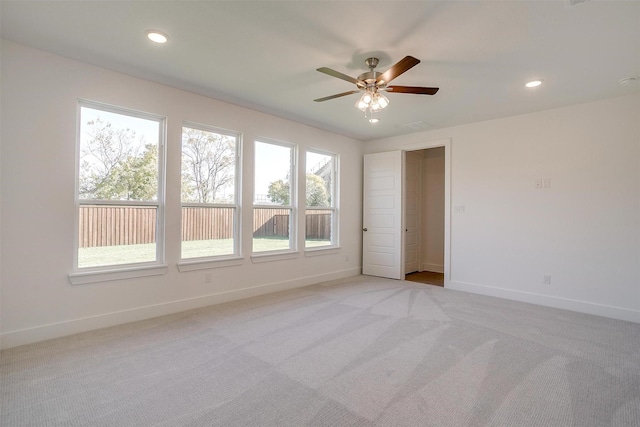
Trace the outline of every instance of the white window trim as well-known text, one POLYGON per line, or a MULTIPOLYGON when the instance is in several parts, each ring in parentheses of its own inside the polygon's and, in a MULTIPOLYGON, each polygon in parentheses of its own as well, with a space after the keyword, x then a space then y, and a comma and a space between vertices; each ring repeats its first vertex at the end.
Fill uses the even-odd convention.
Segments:
POLYGON ((67 275, 71 284, 85 284, 164 274, 167 269, 165 262, 165 205, 166 153, 167 120, 165 116, 83 99, 79 99, 77 104, 76 117, 76 149, 75 172, 74 204, 75 208, 74 219, 73 267, 72 272, 67 275), (79 194, 80 152, 81 146, 80 142, 82 125, 81 120, 81 111, 82 107, 149 120, 157 121, 159 126, 158 145, 158 201, 125 201, 80 199, 79 194), (79 246, 79 210, 81 205, 115 205, 156 206, 156 260, 152 262, 79 268, 78 264, 79 246))
MULTIPOLYGON (((197 258, 182 258, 182 239, 180 239, 180 259, 177 265, 180 272, 223 267, 243 264, 241 239, 242 233, 242 211, 241 206, 242 196, 242 155, 243 151, 242 136, 241 132, 234 131, 194 122, 184 121, 181 128, 187 127, 213 133, 234 137, 236 141, 235 154, 235 164, 234 179, 235 183, 234 192, 234 204, 197 203, 197 202, 181 202, 180 208, 182 222, 182 208, 186 206, 197 206, 227 208, 234 208, 233 245, 234 253, 222 255, 197 258)), ((182 160, 180 166, 182 174, 182 160)))
POLYGON ((211 258, 196 258, 185 261, 185 260, 178 262, 177 267, 180 272, 184 272, 202 270, 242 265, 244 262, 244 257, 230 256, 220 256, 215 259, 211 258))
POLYGON ((251 255, 251 259, 252 263, 260 263, 293 259, 300 257, 300 252, 292 250, 283 250, 281 251, 266 251, 254 253, 251 255))
POLYGON ((289 226, 289 249, 284 250, 264 251, 255 252, 253 249, 253 235, 252 237, 251 258, 254 263, 296 258, 299 254, 297 238, 298 234, 298 217, 297 201, 298 197, 297 193, 298 155, 299 152, 297 144, 266 138, 256 138, 254 141, 254 165, 253 170, 255 178, 255 144, 258 143, 270 144, 290 148, 290 154, 291 158, 290 163, 290 205, 275 205, 255 204, 255 179, 254 177, 252 203, 252 224, 255 209, 290 209, 289 226))
POLYGON ((80 285, 103 282, 151 276, 162 275, 167 272, 168 266, 166 265, 149 265, 147 266, 125 267, 117 269, 84 271, 71 273, 68 276, 69 280, 72 285, 80 285))
POLYGON ((305 257, 313 257, 317 256, 328 255, 338 253, 341 251, 341 247, 332 245, 326 245, 326 246, 306 248, 304 252, 305 257))

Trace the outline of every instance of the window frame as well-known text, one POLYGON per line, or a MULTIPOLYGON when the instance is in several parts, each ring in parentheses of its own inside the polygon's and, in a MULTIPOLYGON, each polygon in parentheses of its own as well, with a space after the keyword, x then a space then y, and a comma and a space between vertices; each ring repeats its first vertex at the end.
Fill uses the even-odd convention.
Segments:
MULTIPOLYGON (((180 244, 180 258, 178 262, 178 268, 180 272, 219 267, 223 267, 241 264, 243 258, 242 255, 241 232, 242 228, 241 224, 242 170, 242 133, 235 131, 195 122, 185 121, 181 125, 182 135, 185 127, 192 129, 223 135, 235 138, 234 183, 234 204, 222 203, 209 203, 187 202, 182 202, 182 191, 180 193, 180 222, 182 230, 183 211, 183 207, 234 208, 233 221, 233 253, 229 254, 187 258, 183 258, 182 247, 183 241, 181 236, 179 240, 180 244)), ((181 141, 181 151, 180 174, 182 177, 182 138, 181 141)), ((180 187, 182 189, 182 183, 180 187)))
POLYGON ((339 193, 339 154, 320 149, 309 148, 305 150, 305 163, 304 167, 305 187, 305 202, 304 211, 305 219, 307 211, 320 210, 328 210, 332 211, 331 220, 331 239, 330 244, 316 247, 306 247, 306 228, 304 233, 305 239, 305 254, 309 256, 316 252, 329 251, 334 250, 339 248, 339 193), (330 190, 331 204, 329 207, 310 207, 306 205, 306 186, 307 162, 307 153, 322 155, 331 157, 333 162, 331 173, 331 186, 330 190))
POLYGON ((74 232, 72 272, 68 276, 71 284, 82 284, 153 275, 164 274, 168 268, 165 262, 165 218, 166 200, 165 196, 166 180, 166 152, 167 120, 165 116, 79 98, 76 109, 76 133, 74 203, 74 232), (157 200, 152 201, 90 199, 80 199, 80 164, 82 129, 82 108, 86 108, 157 122, 158 126, 158 138, 157 145, 158 153, 157 200), (79 267, 79 232, 80 208, 85 205, 102 206, 151 206, 156 208, 156 238, 155 260, 142 262, 85 267, 79 267))
POLYGON ((298 252, 298 222, 297 218, 298 192, 297 182, 298 168, 298 145, 293 143, 267 138, 258 137, 254 139, 253 187, 252 202, 252 213, 251 211, 252 225, 255 220, 255 209, 289 209, 289 249, 262 251, 254 251, 253 225, 251 235, 251 257, 253 262, 260 262, 272 260, 288 259, 297 257, 298 252), (283 147, 290 149, 290 164, 289 177, 290 205, 261 204, 256 203, 256 187, 255 182, 256 160, 256 143, 268 144, 283 147))

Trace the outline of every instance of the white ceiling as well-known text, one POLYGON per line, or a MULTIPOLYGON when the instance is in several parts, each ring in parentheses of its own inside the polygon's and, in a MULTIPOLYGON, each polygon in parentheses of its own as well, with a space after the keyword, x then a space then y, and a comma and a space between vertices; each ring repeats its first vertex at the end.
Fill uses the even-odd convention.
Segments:
POLYGON ((1 1, 1 37, 75 59, 245 106, 362 140, 367 140, 415 132, 409 124, 420 122, 429 129, 480 121, 631 93, 640 93, 640 82, 621 87, 619 79, 640 75, 640 1, 592 1, 571 6, 568 0, 544 1, 89 1, 1 1), (436 96, 389 94, 390 104, 380 115, 381 122, 372 126, 354 106, 356 94, 316 104, 314 99, 354 89, 351 83, 314 71, 326 66, 354 77, 367 70, 363 60, 372 55, 381 59, 377 70, 383 71, 408 54, 423 61, 392 82, 397 85, 441 87, 436 96), (160 29, 171 36, 167 45, 154 45, 144 38, 146 29, 160 29), (534 90, 523 88, 524 82, 536 78, 544 79, 544 85, 534 90))

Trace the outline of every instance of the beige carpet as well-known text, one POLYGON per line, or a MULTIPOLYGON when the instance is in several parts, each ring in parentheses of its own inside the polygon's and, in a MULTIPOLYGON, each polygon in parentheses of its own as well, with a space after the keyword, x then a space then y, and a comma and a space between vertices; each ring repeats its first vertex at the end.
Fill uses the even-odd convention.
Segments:
POLYGON ((0 425, 5 426, 519 426, 640 426, 640 325, 636 324, 453 291, 437 287, 361 276, 356 278, 221 305, 7 350, 0 354, 0 425))

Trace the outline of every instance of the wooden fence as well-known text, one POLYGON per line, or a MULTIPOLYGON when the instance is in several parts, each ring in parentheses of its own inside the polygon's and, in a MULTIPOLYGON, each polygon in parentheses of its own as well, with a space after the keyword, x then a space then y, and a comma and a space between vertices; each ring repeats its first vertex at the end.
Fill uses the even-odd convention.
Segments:
POLYGON ((318 239, 327 240, 331 239, 332 210, 314 210, 312 211, 307 211, 305 218, 305 239, 318 239))
POLYGON ((233 226, 234 208, 213 208, 191 207, 182 207, 182 240, 185 241, 197 240, 226 239, 233 237, 233 226))
MULTIPOLYGON (((110 206, 90 206, 80 206, 79 237, 79 246, 83 248, 99 246, 106 246, 154 243, 156 236, 156 207, 110 206)), ((198 240, 225 239, 233 237, 233 222, 234 208, 183 207, 181 236, 183 241, 198 240)), ((289 210, 273 208, 254 209, 253 237, 287 237, 289 233, 289 210)), ((310 239, 331 239, 331 210, 315 210, 306 214, 305 227, 305 238, 310 239)))
POLYGON ((100 246, 106 246, 154 243, 156 236, 156 207, 108 206, 81 206, 79 214, 79 246, 82 248, 100 246))

